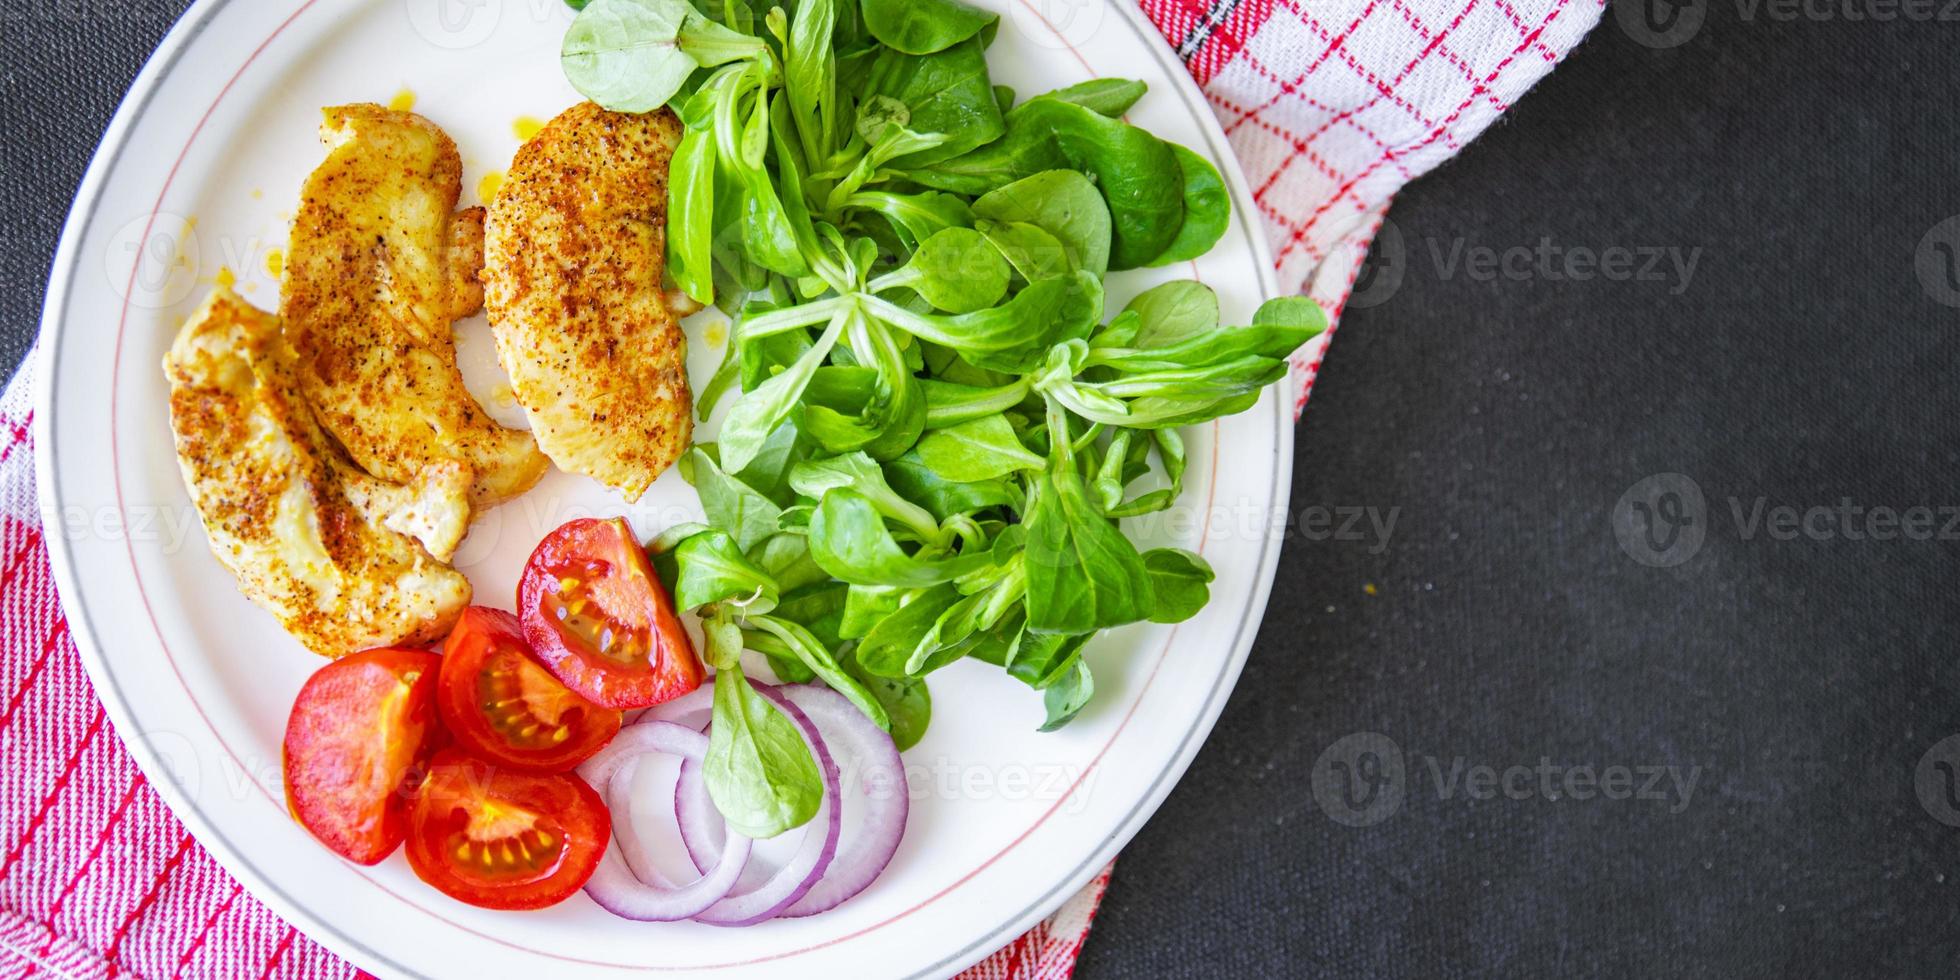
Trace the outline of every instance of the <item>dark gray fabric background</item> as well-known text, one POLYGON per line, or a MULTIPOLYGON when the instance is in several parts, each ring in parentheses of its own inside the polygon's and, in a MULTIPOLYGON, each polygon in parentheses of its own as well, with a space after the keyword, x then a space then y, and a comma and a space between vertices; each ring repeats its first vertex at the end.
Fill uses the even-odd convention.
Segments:
MULTIPOLYGON (((1707 20, 1688 43, 1662 50, 1635 43, 1613 14, 1563 67, 1458 160, 1409 188, 1391 213, 1403 247, 1376 249, 1383 303, 1349 312, 1299 434, 1294 508, 1366 508, 1397 519, 1386 546, 1299 532, 1288 543, 1260 643, 1214 735, 1162 810, 1127 851, 1081 965, 1081 976, 1952 976, 1960 955, 1960 832, 1933 819, 1945 782, 1914 781, 1922 756, 1960 726, 1954 539, 1873 541, 1821 533, 1780 540, 1746 520, 1756 506, 1956 507, 1960 311, 1952 285, 1915 275, 1915 254, 1937 275, 1960 232, 1933 229, 1960 211, 1960 24, 1935 7, 1930 21, 1852 19, 1887 1, 1690 0, 1707 20), (1430 767, 1538 765, 1679 766, 1697 773, 1688 799, 1470 798, 1438 791, 1430 767), (1357 732, 1380 732, 1399 745, 1406 771, 1400 809, 1367 828, 1337 825, 1316 802, 1309 776, 1324 750, 1357 732), (1688 514, 1706 541, 1678 567, 1649 567, 1620 546, 1610 521, 1617 500, 1644 477, 1673 471, 1693 479, 1707 505, 1688 514), (1452 260, 1547 241, 1556 251, 1656 247, 1700 252, 1691 280, 1569 281, 1528 269, 1516 280, 1452 260)), ((115 103, 176 10, 175 0, 5 0, 3 97, 4 357, 17 358, 34 336, 47 264, 75 184, 115 103)))

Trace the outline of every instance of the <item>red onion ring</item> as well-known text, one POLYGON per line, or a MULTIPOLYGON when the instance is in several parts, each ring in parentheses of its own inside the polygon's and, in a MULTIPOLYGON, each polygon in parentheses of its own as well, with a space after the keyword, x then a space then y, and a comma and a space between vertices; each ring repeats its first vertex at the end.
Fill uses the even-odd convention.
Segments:
MULTIPOLYGON (((839 820, 846 828, 828 872, 808 893, 780 914, 786 917, 800 917, 827 911, 860 893, 886 869, 901 842, 909 813, 909 795, 901 758, 889 734, 876 726, 854 705, 836 691, 812 685, 795 685, 762 691, 780 704, 792 703, 811 720, 842 771, 839 820)), ((709 799, 698 763, 684 760, 676 790, 676 812, 683 842, 696 867, 703 870, 723 864, 729 833, 709 799)))
POLYGON ((648 754, 661 753, 697 761, 704 757, 709 739, 697 731, 675 724, 658 722, 632 726, 578 769, 587 782, 605 788, 614 817, 614 836, 585 890, 596 903, 616 915, 638 921, 675 921, 694 917, 725 898, 735 885, 749 860, 752 841, 731 832, 721 860, 695 881, 675 888, 656 870, 643 840, 634 832, 630 818, 630 783, 640 761, 648 754))
POLYGON ((676 816, 681 838, 690 859, 698 869, 712 865, 719 860, 727 831, 725 822, 715 808, 707 792, 699 765, 683 759, 675 791, 676 816))
MULTIPOLYGON (((635 878, 655 892, 663 892, 658 918, 649 916, 645 921, 674 921, 695 916, 725 897, 732 891, 746 867, 752 853, 752 840, 738 835, 731 835, 731 842, 721 861, 693 882, 676 888, 660 873, 644 840, 635 833, 614 834, 627 867, 635 878)), ((617 813, 630 806, 630 789, 636 763, 621 768, 614 776, 607 795, 617 813)))
MULTIPOLYGON (((699 793, 699 799, 683 804, 681 790, 687 783, 677 784, 675 807, 676 818, 685 848, 697 871, 705 872, 709 866, 700 864, 699 854, 708 853, 719 854, 725 835, 725 824, 706 795, 704 784, 700 782, 698 761, 682 760, 683 774, 691 767, 695 773, 693 789, 699 793)), ((712 719, 714 681, 711 677, 708 682, 686 695, 647 709, 627 723, 633 725, 660 722, 678 724, 696 731, 705 731, 712 719)))
POLYGON ((704 684, 685 695, 644 710, 629 725, 656 722, 669 722, 700 732, 708 726, 712 718, 714 682, 712 678, 704 684))
MULTIPOLYGON (((902 841, 909 815, 909 790, 901 757, 890 734, 871 722, 856 705, 835 690, 809 685, 782 687, 780 692, 805 712, 815 724, 843 772, 840 815, 847 829, 829 870, 813 889, 781 914, 785 917, 802 917, 830 910, 860 893, 885 871, 902 841)), ((725 852, 721 864, 730 859, 725 852)))

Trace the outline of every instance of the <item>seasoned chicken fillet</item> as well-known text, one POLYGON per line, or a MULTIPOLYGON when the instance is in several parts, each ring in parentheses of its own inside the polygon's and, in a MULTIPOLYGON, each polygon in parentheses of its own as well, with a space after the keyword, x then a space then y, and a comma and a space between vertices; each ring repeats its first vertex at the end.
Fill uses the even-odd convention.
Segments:
POLYGON ((220 289, 184 327, 163 363, 171 388, 170 411, 180 467, 215 554, 237 578, 242 591, 312 651, 333 658, 375 647, 426 643, 444 636, 472 597, 468 580, 433 556, 452 553, 468 522, 470 471, 455 460, 430 464, 412 486, 383 483, 359 470, 319 426, 300 393, 294 354, 282 336, 278 317, 253 308, 227 289, 220 289))
POLYGON ((685 370, 686 340, 663 295, 668 163, 683 130, 673 113, 619 114, 585 102, 562 113, 520 150, 490 211, 486 231, 485 296, 499 355, 540 447, 563 470, 586 474, 636 499, 686 450, 692 432, 691 399, 685 370))
POLYGON ((535 485, 549 465, 528 433, 503 427, 488 416, 465 387, 454 353, 453 322, 481 310, 482 209, 455 211, 461 190, 461 162, 454 143, 438 127, 417 115, 365 104, 326 109, 321 134, 329 155, 308 180, 292 223, 280 312, 298 359, 302 388, 320 421, 367 473, 394 483, 411 483, 425 470, 459 461, 472 471, 472 500, 481 507, 515 496, 535 485))

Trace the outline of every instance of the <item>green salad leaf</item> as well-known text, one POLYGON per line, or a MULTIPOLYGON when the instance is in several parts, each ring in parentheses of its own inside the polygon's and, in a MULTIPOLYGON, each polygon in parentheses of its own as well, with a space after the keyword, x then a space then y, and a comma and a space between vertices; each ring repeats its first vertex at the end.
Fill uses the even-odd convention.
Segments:
POLYGON ((923 738, 930 722, 932 708, 930 690, 923 678, 891 678, 878 676, 867 671, 859 662, 855 652, 844 661, 845 669, 876 698, 886 712, 895 745, 901 752, 912 748, 923 738))
MULTIPOLYGON (((904 107, 905 126, 914 132, 939 135, 944 139, 939 145, 915 151, 894 159, 892 164, 913 167, 960 155, 990 142, 1004 134, 1006 123, 991 88, 982 40, 974 36, 930 53, 906 53, 892 48, 881 52, 870 70, 867 92, 870 100, 883 99, 904 107)), ((908 6, 916 0, 899 0, 908 6)))
POLYGON ((1199 258, 1213 248, 1228 230, 1231 208, 1229 195, 1221 175, 1211 163, 1184 146, 1172 144, 1171 148, 1178 163, 1183 182, 1184 216, 1177 233, 1165 251, 1146 264, 1153 266, 1163 266, 1199 258))
POLYGON ((592 0, 580 12, 564 37, 561 55, 565 75, 575 88, 588 99, 618 111, 646 112, 664 105, 701 64, 681 50, 679 32, 694 10, 683 0, 592 0))
POLYGON ((1044 690, 1044 703, 1046 718, 1039 730, 1043 732, 1051 732, 1059 729, 1075 718, 1088 703, 1094 693, 1093 678, 1086 663, 1078 658, 1067 673, 1054 684, 1044 690))
POLYGON ((1209 601, 1209 585, 1216 579, 1210 564, 1195 553, 1177 549, 1155 549, 1144 554, 1144 563, 1150 577, 1154 604, 1150 614, 1151 621, 1161 623, 1178 623, 1194 617, 1209 601))
POLYGON ((1051 262, 1015 263, 1029 282, 1083 269, 1100 277, 1108 271, 1112 231, 1110 212, 1093 182, 1080 171, 1060 169, 1040 172, 984 194, 973 202, 972 211, 975 217, 1009 229, 1008 237, 1013 240, 1012 228, 1035 227, 1061 249, 1059 268, 1051 262))
POLYGON ((1098 78, 1025 98, 992 80, 987 55, 999 18, 955 0, 809 0, 765 9, 741 0, 590 0, 565 36, 564 71, 579 90, 609 109, 639 112, 669 105, 685 125, 668 172, 667 268, 678 288, 732 317, 724 361, 699 391, 698 413, 721 420, 717 440, 690 449, 680 467, 699 495, 707 524, 672 527, 654 543, 656 568, 684 610, 702 619, 706 658, 718 675, 706 779, 716 806, 739 832, 767 837, 811 819, 823 785, 801 733, 743 674, 758 654, 779 680, 833 687, 906 749, 923 737, 933 712, 928 676, 962 660, 992 666, 1040 694, 1042 731, 1068 725, 1092 705, 1097 686, 1084 652, 1105 629, 1185 622, 1205 608, 1215 577, 1204 555, 1174 548, 1139 548, 1124 522, 1169 510, 1181 499, 1188 460, 1182 429, 1249 409, 1288 371, 1288 358, 1328 324, 1311 299, 1267 301, 1249 320, 1222 315, 1219 295, 1195 279, 1120 278, 1118 272, 1201 260, 1228 230, 1234 208, 1215 163, 1126 120, 1148 89, 1139 81, 1098 78), (1133 298, 1111 317, 1105 290, 1133 298))
POLYGON ((918 445, 919 458, 939 477, 952 482, 972 483, 997 479, 1024 470, 1040 470, 1046 466, 1047 460, 1025 448, 1009 423, 1001 415, 990 415, 934 431, 922 438, 918 445))
POLYGON ((907 54, 920 55, 934 53, 966 40, 994 26, 998 20, 997 15, 976 9, 954 0, 863 0, 862 7, 865 25, 873 37, 890 48, 907 54))
POLYGON ((1090 498, 1069 445, 1073 442, 1059 411, 1050 410, 1051 462, 1035 486, 1025 524, 1027 529, 1028 623, 1031 630, 1046 633, 1081 634, 1149 619, 1153 600, 1150 573, 1137 549, 1113 522, 1108 521, 1090 498))
POLYGON ((810 550, 815 562, 841 581, 861 585, 898 585, 908 587, 924 587, 950 581, 974 569, 985 556, 970 556, 925 560, 904 551, 884 522, 884 517, 870 499, 853 489, 838 488, 826 492, 809 523, 810 550))
POLYGON ((771 838, 806 823, 815 815, 823 797, 823 783, 814 756, 795 722, 751 687, 739 665, 732 664, 717 671, 709 743, 703 765, 704 782, 715 805, 732 830, 755 839, 771 838))
POLYGON ((1041 98, 1077 104, 1110 118, 1120 118, 1148 92, 1147 85, 1141 81, 1116 78, 1097 78, 1046 93, 1041 98))
POLYGON ((560 57, 567 78, 584 97, 619 112, 645 112, 661 107, 676 95, 696 69, 758 54, 766 49, 758 39, 729 30, 698 15, 685 0, 592 0, 575 6, 579 11, 564 39, 560 57))
POLYGON ((713 604, 730 603, 750 615, 762 615, 776 608, 781 598, 777 581, 750 563, 731 536, 721 531, 711 529, 689 536, 673 550, 677 574, 673 592, 675 601, 683 608, 694 609, 713 604))
POLYGON ((776 533, 782 509, 777 503, 742 480, 725 472, 709 450, 716 447, 695 446, 681 460, 681 474, 695 487, 711 524, 731 537, 738 547, 747 548, 776 533))
POLYGON ((1010 284, 1010 270, 1006 257, 980 233, 970 228, 954 226, 939 230, 921 242, 905 266, 873 282, 870 287, 878 291, 902 288, 910 289, 938 310, 956 314, 974 313, 994 307, 1005 295, 1010 284))

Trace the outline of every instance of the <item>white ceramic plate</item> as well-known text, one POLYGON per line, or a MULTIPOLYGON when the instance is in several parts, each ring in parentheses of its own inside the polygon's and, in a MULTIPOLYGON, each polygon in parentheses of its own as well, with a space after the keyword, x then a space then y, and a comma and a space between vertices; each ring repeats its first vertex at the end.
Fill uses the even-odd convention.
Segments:
MULTIPOLYGON (((691 924, 634 924, 610 916, 581 896, 543 913, 506 914, 463 906, 420 884, 399 855, 372 869, 337 860, 285 815, 278 752, 287 709, 304 678, 320 664, 242 597, 207 548, 173 461, 160 360, 181 322, 228 267, 246 298, 272 308, 278 289, 266 253, 280 247, 300 184, 321 157, 315 134, 321 106, 415 94, 417 110, 444 126, 462 148, 469 204, 482 177, 509 165, 521 117, 548 118, 577 100, 558 72, 557 46, 571 13, 557 0, 202 0, 168 36, 118 113, 78 197, 55 269, 47 314, 37 439, 53 563, 73 631, 116 729, 170 806, 252 893, 314 938, 380 975, 730 974, 927 976, 951 974, 1015 938, 1091 879, 1153 812, 1197 751, 1242 667, 1266 602, 1279 549, 1270 518, 1285 508, 1293 422, 1276 392, 1244 415, 1192 432, 1185 505, 1141 533, 1202 552, 1219 572, 1210 608, 1183 627, 1131 627, 1100 639, 1088 654, 1099 687, 1093 705, 1064 732, 1040 735, 1041 699, 991 667, 961 664, 932 677, 936 711, 929 737, 907 755, 914 816, 892 868, 863 895, 828 914, 733 931, 691 924)), ((1234 225, 1218 249, 1191 267, 1111 277, 1111 310, 1158 279, 1196 274, 1219 290, 1227 317, 1244 319, 1277 290, 1249 190, 1203 97, 1133 4, 1085 0, 1056 5, 1053 23, 1025 3, 994 0, 1004 19, 990 58, 997 80, 1027 95, 1101 74, 1143 78, 1152 88, 1131 119, 1218 162, 1234 191, 1234 225)), ((481 519, 459 556, 483 603, 509 606, 520 564, 543 533, 572 516, 627 513, 643 534, 699 514, 693 491, 671 472, 634 508, 586 480, 562 475, 481 519)), ((479 322, 462 328, 472 385, 494 402, 494 359, 479 322)), ((690 320, 696 380, 705 379, 725 331, 712 313, 690 320)))

